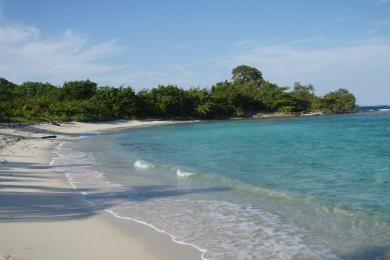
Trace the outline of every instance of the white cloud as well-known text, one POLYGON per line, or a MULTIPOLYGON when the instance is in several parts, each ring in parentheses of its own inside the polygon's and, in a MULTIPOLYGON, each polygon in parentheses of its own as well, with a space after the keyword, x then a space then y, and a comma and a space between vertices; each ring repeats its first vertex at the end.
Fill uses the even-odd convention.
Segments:
POLYGON ((94 78, 116 70, 119 66, 107 63, 105 60, 123 50, 115 41, 109 41, 92 45, 88 45, 87 37, 71 30, 67 30, 57 37, 43 37, 41 31, 36 27, 17 25, 0 27, 0 66, 1 76, 18 83, 24 81, 32 80, 53 82, 59 84, 66 80, 77 79, 94 78))
POLYGON ((197 86, 208 87, 217 82, 230 78, 230 72, 233 67, 242 64, 254 66, 260 69, 266 79, 283 86, 292 85, 294 81, 311 82, 318 89, 318 95, 341 87, 350 89, 357 96, 359 104, 390 104, 390 41, 380 41, 362 42, 348 45, 337 42, 328 42, 324 41, 320 44, 312 44, 314 40, 295 41, 290 43, 266 45, 253 41, 249 41, 234 45, 229 53, 221 57, 216 57, 187 64, 166 64, 167 66, 160 68, 147 67, 142 70, 135 71, 130 67, 137 64, 120 65, 110 59, 124 50, 116 41, 108 41, 90 45, 87 37, 71 30, 66 31, 56 37, 44 37, 42 32, 36 27, 16 25, 18 26, 0 26, 0 77, 4 77, 17 83, 34 80, 41 81, 48 81, 59 85, 66 80, 82 79, 89 78, 101 84, 124 85, 130 84, 138 89, 155 87, 159 84, 177 84, 183 87, 197 86))
POLYGON ((286 45, 262 46, 257 47, 234 56, 225 63, 234 66, 238 64, 249 64, 261 68, 266 78, 281 85, 290 85, 295 81, 312 82, 317 88, 320 95, 330 90, 342 87, 350 89, 358 97, 358 101, 364 104, 377 103, 390 104, 390 42, 384 42, 373 42, 361 43, 348 46, 338 46, 327 48, 307 49, 309 48, 301 49, 299 47, 286 45))
POLYGON ((241 51, 222 57, 180 66, 174 75, 178 85, 198 82, 203 86, 209 86, 217 81, 222 81, 230 78, 230 70, 237 65, 245 64, 257 67, 262 71, 265 79, 283 86, 291 86, 296 80, 305 83, 312 83, 317 88, 317 93, 321 95, 329 91, 339 88, 346 88, 352 91, 357 97, 359 104, 365 105, 370 104, 390 104, 390 41, 377 41, 375 42, 363 42, 347 45, 334 42, 322 44, 314 48, 302 47, 295 42, 291 43, 271 45, 260 45, 255 47, 250 44, 245 44, 241 51))
POLYGON ((124 73, 112 80, 125 80, 121 82, 129 82, 138 87, 153 87, 159 84, 177 84, 184 87, 197 86, 208 87, 217 82, 230 78, 230 70, 237 65, 245 64, 257 67, 262 71, 265 79, 283 86, 290 86, 296 81, 314 84, 318 94, 322 95, 329 91, 341 88, 346 88, 350 90, 356 95, 359 104, 363 105, 376 104, 390 104, 390 41, 375 41, 373 42, 363 42, 347 45, 335 42, 323 43, 316 47, 309 48, 304 43, 305 47, 296 42, 283 44, 254 46, 250 44, 244 44, 241 51, 219 57, 183 65, 172 65, 153 72, 124 73))

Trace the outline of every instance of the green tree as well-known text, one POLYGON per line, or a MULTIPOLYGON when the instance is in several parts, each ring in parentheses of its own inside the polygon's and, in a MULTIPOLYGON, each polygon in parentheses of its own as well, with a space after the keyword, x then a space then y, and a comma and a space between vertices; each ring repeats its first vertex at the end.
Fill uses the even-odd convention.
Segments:
POLYGON ((150 90, 144 89, 140 91, 139 91, 136 96, 136 100, 137 114, 142 117, 158 116, 159 114, 159 109, 156 103, 150 90))
POLYGON ((313 85, 303 85, 299 82, 295 83, 292 91, 264 80, 260 71, 253 67, 242 65, 232 69, 232 82, 225 81, 214 84, 211 89, 193 88, 185 90, 174 85, 159 86, 150 90, 142 90, 136 93, 129 87, 121 87, 117 88, 109 86, 97 88, 97 84, 89 80, 65 82, 62 87, 57 87, 49 83, 33 82, 25 82, 19 86, 0 77, 0 121, 35 121, 58 120, 99 121, 117 119, 128 119, 136 117, 181 117, 214 118, 245 117, 262 111, 276 112, 324 111, 330 113, 339 113, 354 112, 356 108, 356 101, 354 96, 345 89, 341 89, 327 94, 322 99, 316 96, 313 85))
POLYGON ((343 89, 339 89, 333 92, 330 92, 323 97, 321 102, 322 104, 322 109, 327 112, 332 113, 347 113, 356 112, 357 110, 356 100, 353 94, 348 91, 349 90, 343 89))
POLYGON ((244 113, 246 115, 252 114, 256 113, 265 109, 265 107, 261 99, 261 89, 260 86, 262 85, 257 82, 252 81, 250 82, 235 83, 234 86, 236 88, 239 95, 238 102, 237 104, 244 113))
POLYGON ((134 92, 131 87, 123 88, 102 87, 97 90, 95 95, 89 100, 89 104, 86 108, 90 109, 91 113, 94 113, 94 117, 99 120, 115 119, 116 118, 128 119, 132 118, 136 116, 136 96, 134 92))
POLYGON ((24 82, 19 86, 17 91, 22 95, 31 98, 31 97, 44 96, 52 96, 58 94, 58 88, 55 86, 49 83, 33 82, 24 82))
POLYGON ((12 116, 13 108, 17 106, 16 101, 17 94, 16 93, 17 85, 3 78, 0 78, 0 121, 9 121, 12 116))
POLYGON ((289 94, 285 92, 287 90, 284 88, 280 88, 278 85, 265 81, 261 84, 259 98, 264 106, 265 110, 269 112, 274 112, 279 111, 284 112, 295 111, 295 104, 293 100, 289 94))
POLYGON ((316 96, 315 95, 315 89, 312 84, 304 85, 299 82, 295 82, 293 91, 290 93, 296 104, 296 111, 301 112, 315 111, 319 109, 320 105, 320 99, 316 96))
POLYGON ((209 118, 213 117, 214 109, 214 104, 211 100, 209 91, 207 89, 195 88, 191 88, 185 91, 185 110, 187 115, 195 117, 204 118, 209 118))
POLYGON ((215 104, 215 110, 214 115, 221 117, 229 117, 235 115, 236 110, 241 113, 241 109, 237 109, 237 105, 239 102, 240 97, 238 91, 237 93, 237 88, 234 87, 233 83, 227 82, 220 82, 213 86, 212 86, 210 94, 212 102, 215 104))
POLYGON ((257 68, 248 66, 246 65, 241 65, 234 68, 233 67, 232 74, 232 80, 235 82, 243 82, 258 81, 263 79, 262 77, 262 73, 257 68))
POLYGON ((178 116, 184 116, 186 115, 184 91, 176 86, 172 85, 162 86, 164 85, 159 85, 158 87, 151 90, 151 94, 156 105, 158 111, 157 112, 159 116, 167 117, 178 116))
POLYGON ((64 83, 63 88, 64 99, 87 99, 93 96, 96 92, 97 88, 97 84, 87 79, 88 80, 76 81, 69 81, 64 83))

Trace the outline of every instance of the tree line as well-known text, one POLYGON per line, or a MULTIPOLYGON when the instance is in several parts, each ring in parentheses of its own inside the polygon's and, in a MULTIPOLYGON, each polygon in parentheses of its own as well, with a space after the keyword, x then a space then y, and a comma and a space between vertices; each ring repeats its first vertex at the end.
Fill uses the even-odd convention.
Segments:
POLYGON ((0 77, 0 121, 9 122, 66 121, 100 121, 118 119, 149 118, 188 118, 211 119, 238 117, 250 117, 258 113, 271 113, 275 112, 286 113, 318 112, 329 113, 346 113, 357 111, 355 96, 345 89, 339 89, 320 97, 315 95, 315 88, 310 84, 306 85, 296 82, 292 88, 282 87, 263 79, 262 73, 256 68, 244 65, 233 68, 231 80, 217 83, 210 88, 195 88, 183 89, 175 85, 160 85, 155 88, 136 91, 130 87, 112 87, 108 86, 98 87, 96 83, 89 80, 73 81, 67 81, 61 86, 56 86, 49 83, 35 82, 25 82, 18 85, 0 77))

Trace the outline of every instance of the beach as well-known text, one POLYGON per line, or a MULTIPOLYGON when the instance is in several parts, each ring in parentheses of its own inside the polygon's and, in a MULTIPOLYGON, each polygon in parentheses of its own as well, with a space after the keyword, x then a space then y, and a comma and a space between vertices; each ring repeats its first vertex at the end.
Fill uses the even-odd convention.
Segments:
POLYGON ((50 165, 53 155, 53 149, 62 141, 87 133, 127 128, 181 123, 177 121, 126 121, 122 120, 108 123, 76 123, 28 125, 14 128, 8 126, 0 129, 0 259, 201 259, 201 252, 192 246, 176 243, 167 235, 157 231, 145 225, 113 217, 108 213, 100 209, 83 199, 80 193, 71 186, 62 175, 53 171, 50 165), (57 138, 41 138, 55 135, 57 138))
POLYGON ((390 259, 388 239, 390 235, 389 173, 389 113, 363 113, 350 115, 293 118, 281 120, 228 120, 195 122, 191 121, 118 121, 102 123, 51 123, 31 125, 23 124, 1 125, 0 134, 0 259, 244 259, 390 259))

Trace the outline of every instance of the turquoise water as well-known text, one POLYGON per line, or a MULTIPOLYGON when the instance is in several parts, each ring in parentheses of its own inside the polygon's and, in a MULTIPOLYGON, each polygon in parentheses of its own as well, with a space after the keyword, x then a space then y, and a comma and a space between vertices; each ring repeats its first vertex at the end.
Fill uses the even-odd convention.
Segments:
POLYGON ((55 161, 78 188, 83 189, 87 198, 121 216, 148 223, 184 242, 192 244, 204 250, 204 257, 212 259, 390 259, 390 113, 368 113, 364 114, 276 120, 255 120, 221 121, 133 129, 90 137, 81 142, 68 142, 58 149, 62 159, 55 161))

